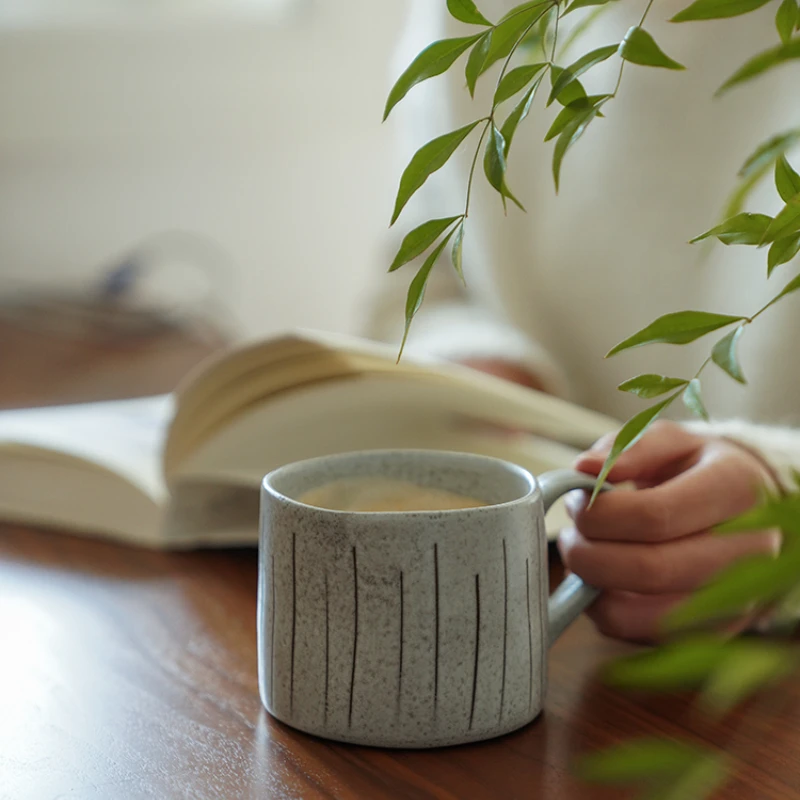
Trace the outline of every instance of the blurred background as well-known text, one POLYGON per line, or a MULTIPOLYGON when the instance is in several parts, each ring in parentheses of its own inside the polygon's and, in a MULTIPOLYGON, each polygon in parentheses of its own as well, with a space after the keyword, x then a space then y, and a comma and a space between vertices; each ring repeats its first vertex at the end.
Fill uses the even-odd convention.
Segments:
POLYGON ((364 296, 385 272, 385 237, 396 181, 390 125, 381 126, 381 112, 391 80, 390 59, 406 11, 405 3, 377 3, 372 0, 36 0, 2 0, 0 14, 0 403, 9 406, 165 391, 203 356, 226 342, 263 336, 296 325, 353 333, 359 329, 364 296))

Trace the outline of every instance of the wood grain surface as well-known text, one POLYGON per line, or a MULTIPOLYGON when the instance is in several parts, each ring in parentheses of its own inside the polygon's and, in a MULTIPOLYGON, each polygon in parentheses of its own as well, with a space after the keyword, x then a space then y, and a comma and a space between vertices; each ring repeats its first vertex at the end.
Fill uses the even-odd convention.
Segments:
POLYGON ((521 798, 556 800, 625 797, 623 792, 587 787, 570 776, 570 762, 580 753, 627 737, 645 734, 690 735, 729 750, 736 756, 737 776, 719 797, 741 800, 800 797, 800 680, 791 681, 771 705, 712 728, 695 718, 684 697, 627 696, 600 685, 595 672, 609 658, 632 648, 600 637, 583 618, 555 645, 550 657, 550 684, 543 716, 522 731, 487 743, 425 752, 392 751, 333 744, 296 732, 274 721, 263 711, 258 697, 255 634, 257 562, 254 550, 173 554, 140 551, 62 534, 7 527, 0 531, 0 796, 10 800, 168 798, 521 798))
MULTIPOLYGON (((9 800, 88 800, 290 798, 388 798, 584 800, 629 797, 629 793, 588 787, 572 778, 569 765, 577 755, 626 738, 644 735, 691 736, 729 751, 735 759, 736 777, 719 795, 722 800, 800 799, 800 677, 790 681, 766 703, 714 727, 696 717, 685 697, 625 695, 605 687, 596 678, 601 665, 632 647, 600 637, 583 617, 564 634, 550 653, 550 677, 544 715, 523 730, 488 743, 422 752, 391 751, 333 744, 296 732, 274 721, 263 711, 257 692, 256 635, 257 556, 255 550, 165 554, 122 547, 60 533, 0 526, 0 799, 9 800)), ((0 406, 128 396, 146 391, 167 391, 200 354, 190 345, 180 351, 179 364, 142 381, 142 372, 117 354, 82 351, 81 367, 48 375, 45 365, 52 360, 51 341, 19 336, 0 355, 0 406), (15 363, 29 364, 28 377, 11 367, 11 353, 15 363)), ((559 566, 554 562, 550 581, 558 580, 559 566)), ((6 330, 0 341, 8 346, 12 338, 6 330)))

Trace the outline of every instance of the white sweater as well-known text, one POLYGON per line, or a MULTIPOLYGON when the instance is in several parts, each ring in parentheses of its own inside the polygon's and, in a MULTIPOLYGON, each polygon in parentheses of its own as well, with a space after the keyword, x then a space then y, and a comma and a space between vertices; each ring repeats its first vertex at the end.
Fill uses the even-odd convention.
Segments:
MULTIPOLYGON (((714 91, 750 56, 779 42, 774 23, 775 3, 736 20, 675 24, 665 21, 689 0, 664 0, 656 3, 645 26, 669 55, 688 67, 684 73, 627 64, 620 93, 565 158, 560 195, 555 195, 550 166, 553 143, 542 143, 558 107, 544 109, 545 91, 517 133, 510 157, 508 184, 527 209, 526 215, 512 206, 504 218, 500 200, 479 174, 465 240, 464 269, 469 289, 462 289, 447 258, 435 267, 422 311, 412 327, 409 348, 456 360, 484 356, 513 361, 534 371, 553 393, 622 419, 645 407, 641 400, 616 390, 617 384, 644 371, 691 378, 709 352, 715 335, 687 347, 662 345, 637 349, 604 361, 606 351, 660 315, 688 308, 745 315, 754 313, 794 275, 796 264, 780 267, 766 280, 766 248, 689 245, 688 240, 716 223, 744 159, 767 137, 800 124, 800 66, 795 62, 713 100, 714 91)), ((788 482, 791 467, 800 464, 800 358, 800 293, 781 302, 746 330, 739 352, 749 386, 741 387, 712 365, 703 379, 706 402, 716 422, 711 427, 761 450, 788 482)), ((398 137, 398 175, 416 149, 431 138, 488 113, 495 77, 487 75, 473 102, 464 87, 463 61, 447 75, 417 86, 395 110, 388 124, 398 137)), ((422 220, 462 212, 468 168, 476 141, 471 139, 449 166, 431 177, 400 218, 388 247, 397 248, 400 237, 422 220)), ((477 30, 448 19, 444 0, 415 0, 396 60, 397 75, 428 42, 477 30)), ((382 281, 368 333, 382 340, 400 341, 405 294, 415 267, 407 266, 382 281)), ((643 9, 628 1, 616 3, 566 57, 566 62, 595 47, 620 41, 630 25, 637 23, 643 9)), ((620 63, 615 56, 582 79, 590 94, 612 90, 620 63)), ((774 214, 782 205, 770 177, 753 196, 747 208, 774 214)), ((494 21, 514 4, 506 0, 479 0, 478 7, 494 21)))

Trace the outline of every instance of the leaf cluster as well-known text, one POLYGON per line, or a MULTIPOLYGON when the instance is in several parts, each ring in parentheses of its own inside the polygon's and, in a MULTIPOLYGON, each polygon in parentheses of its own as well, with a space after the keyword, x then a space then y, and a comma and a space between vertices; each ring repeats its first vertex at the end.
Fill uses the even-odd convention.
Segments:
MULTIPOLYGON (((570 35, 572 45, 615 0, 530 0, 514 7, 497 22, 490 21, 472 0, 446 0, 450 16, 473 28, 469 35, 435 42, 420 53, 399 78, 387 98, 384 120, 415 85, 449 71, 464 57, 464 83, 473 97, 479 81, 496 65, 500 65, 489 113, 420 147, 402 174, 392 217, 393 226, 411 199, 470 137, 476 138, 464 207, 451 216, 426 221, 405 236, 389 270, 395 271, 419 258, 424 259, 410 283, 405 310, 405 328, 401 354, 433 268, 452 241, 451 261, 464 281, 463 248, 475 172, 481 153, 484 176, 507 210, 508 200, 524 212, 523 204, 509 188, 509 161, 513 144, 543 85, 547 87, 543 113, 556 108, 544 142, 553 142, 552 174, 558 192, 565 158, 592 126, 604 118, 609 104, 619 93, 626 64, 678 72, 685 68, 657 43, 645 25, 654 0, 642 0, 645 9, 620 42, 612 42, 559 64, 559 20, 580 10, 587 14, 570 35), (618 64, 617 82, 602 93, 589 96, 580 79, 608 61, 618 64)), ((694 630, 753 609, 782 609, 787 620, 800 611, 800 479, 795 491, 784 497, 768 497, 764 504, 720 528, 718 534, 778 527, 784 532, 786 547, 777 558, 759 557, 739 562, 712 580, 673 612, 666 623, 673 638, 668 645, 612 665, 607 678, 618 686, 668 690, 697 689, 702 707, 718 715, 797 668, 797 652, 783 644, 731 640, 694 630)), ((748 316, 697 310, 678 311, 660 317, 612 348, 608 357, 653 344, 680 346, 713 336, 708 356, 693 375, 677 376, 648 373, 626 380, 618 389, 654 402, 622 425, 597 482, 593 499, 601 489, 617 459, 644 435, 652 423, 680 400, 692 415, 708 419, 701 381, 706 368, 718 368, 739 384, 747 383, 738 353, 741 339, 760 315, 800 290, 800 275, 788 276, 769 302, 748 316)), ((789 269, 800 253, 800 175, 789 157, 800 140, 800 128, 775 134, 756 149, 739 170, 739 181, 720 222, 691 241, 751 247, 766 254, 766 280, 789 269), (774 215, 744 210, 751 192, 770 172, 783 207, 774 215)), ((598 782, 634 782, 644 785, 648 798, 684 800, 706 797, 726 780, 726 759, 705 749, 670 741, 640 739, 584 759, 579 769, 586 778, 598 782)), ((800 59, 800 0, 695 0, 670 19, 676 25, 737 17, 756 12, 772 3, 776 38, 774 46, 747 59, 718 89, 718 95, 800 59)))

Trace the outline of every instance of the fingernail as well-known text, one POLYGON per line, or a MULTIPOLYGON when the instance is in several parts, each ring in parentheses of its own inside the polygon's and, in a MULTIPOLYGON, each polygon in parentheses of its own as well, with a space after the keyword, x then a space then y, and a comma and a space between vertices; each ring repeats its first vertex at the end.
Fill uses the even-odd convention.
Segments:
POLYGON ((577 457, 573 463, 573 468, 578 471, 597 474, 599 471, 603 462, 603 457, 599 454, 594 454, 590 452, 586 452, 577 457))
POLYGON ((587 503, 587 496, 585 491, 572 491, 565 495, 564 502, 566 509, 570 517, 574 520, 577 515, 584 509, 587 503))

